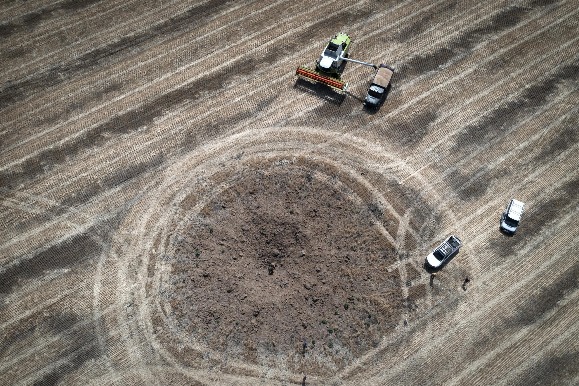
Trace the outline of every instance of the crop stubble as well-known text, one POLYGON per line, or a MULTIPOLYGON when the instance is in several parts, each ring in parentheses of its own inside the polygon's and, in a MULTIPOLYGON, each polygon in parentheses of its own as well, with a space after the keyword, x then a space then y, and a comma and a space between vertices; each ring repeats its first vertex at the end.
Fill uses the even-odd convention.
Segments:
MULTIPOLYGON (((97 9, 122 9, 117 1, 87 2, 47 2, 36 10, 6 1, 10 17, 2 26, 4 62, 13 79, 3 85, 0 173, 2 202, 1 312, 0 380, 50 384, 64 382, 239 384, 300 383, 304 373, 311 384, 447 383, 452 384, 562 384, 577 381, 578 347, 570 338, 579 325, 572 307, 577 297, 577 124, 577 53, 573 51, 578 28, 572 1, 458 3, 454 2, 334 2, 337 12, 282 1, 261 9, 259 2, 208 1, 199 5, 140 3, 147 12, 133 13, 122 26, 130 37, 113 42, 118 30, 97 9), (396 64, 393 92, 379 114, 366 115, 355 97, 336 105, 292 85, 295 66, 313 61, 328 35, 343 29, 354 35, 353 57, 396 64), (432 281, 422 266, 423 256, 447 233, 457 233, 466 243, 460 254, 432 281), (528 203, 521 231, 511 239, 497 233, 497 215, 511 195, 528 203), (59 26, 92 18, 99 22, 88 24, 70 60, 62 56, 68 43, 59 26), (25 64, 24 42, 43 37, 45 58, 25 64), (466 292, 459 287, 467 274, 472 279, 466 292), (284 21, 271 25, 284 12, 284 21)), ((364 93, 366 69, 349 64, 344 77, 352 77, 352 95, 364 93)))

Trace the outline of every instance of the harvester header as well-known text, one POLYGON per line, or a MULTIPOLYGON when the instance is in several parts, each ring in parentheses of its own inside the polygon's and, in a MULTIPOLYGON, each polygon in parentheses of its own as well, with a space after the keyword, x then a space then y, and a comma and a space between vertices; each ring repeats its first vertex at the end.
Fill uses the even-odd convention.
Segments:
POLYGON ((305 78, 314 82, 324 84, 334 89, 341 91, 346 91, 347 87, 347 83, 343 82, 342 80, 331 77, 319 72, 304 66, 299 66, 296 71, 296 75, 300 77, 305 78))

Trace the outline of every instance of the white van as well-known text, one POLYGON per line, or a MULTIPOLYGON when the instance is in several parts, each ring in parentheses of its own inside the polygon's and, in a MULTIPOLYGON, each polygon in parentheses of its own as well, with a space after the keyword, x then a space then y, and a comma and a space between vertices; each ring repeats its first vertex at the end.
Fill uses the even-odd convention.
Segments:
POLYGON ((506 208, 501 217, 500 224, 500 229, 505 232, 509 234, 513 234, 515 233, 521 219, 524 209, 524 203, 515 199, 512 199, 506 208))

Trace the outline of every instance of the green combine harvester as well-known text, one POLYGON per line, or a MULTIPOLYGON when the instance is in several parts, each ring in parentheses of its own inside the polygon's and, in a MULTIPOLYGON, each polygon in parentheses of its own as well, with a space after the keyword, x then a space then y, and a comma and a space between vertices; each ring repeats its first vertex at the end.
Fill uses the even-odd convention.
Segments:
POLYGON ((372 67, 376 69, 377 65, 347 58, 351 43, 351 39, 346 33, 338 33, 331 39, 317 61, 315 70, 305 66, 299 66, 296 71, 296 76, 315 83, 322 83, 338 91, 343 92, 347 91, 347 83, 341 80, 341 75, 343 72, 347 61, 353 62, 372 67))

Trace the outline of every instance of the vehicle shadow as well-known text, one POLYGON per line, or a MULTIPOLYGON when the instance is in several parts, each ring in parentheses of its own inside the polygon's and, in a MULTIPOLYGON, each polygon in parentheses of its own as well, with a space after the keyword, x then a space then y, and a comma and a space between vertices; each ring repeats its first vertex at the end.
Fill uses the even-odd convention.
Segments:
POLYGON ((506 231, 502 228, 499 225, 499 232, 503 234, 503 235, 508 237, 512 237, 516 234, 514 233, 513 233, 506 231))
POLYGON ((338 92, 326 85, 319 83, 313 83, 305 80, 301 78, 297 78, 293 87, 303 92, 306 92, 319 98, 329 102, 336 105, 341 105, 345 99, 346 95, 338 92))

